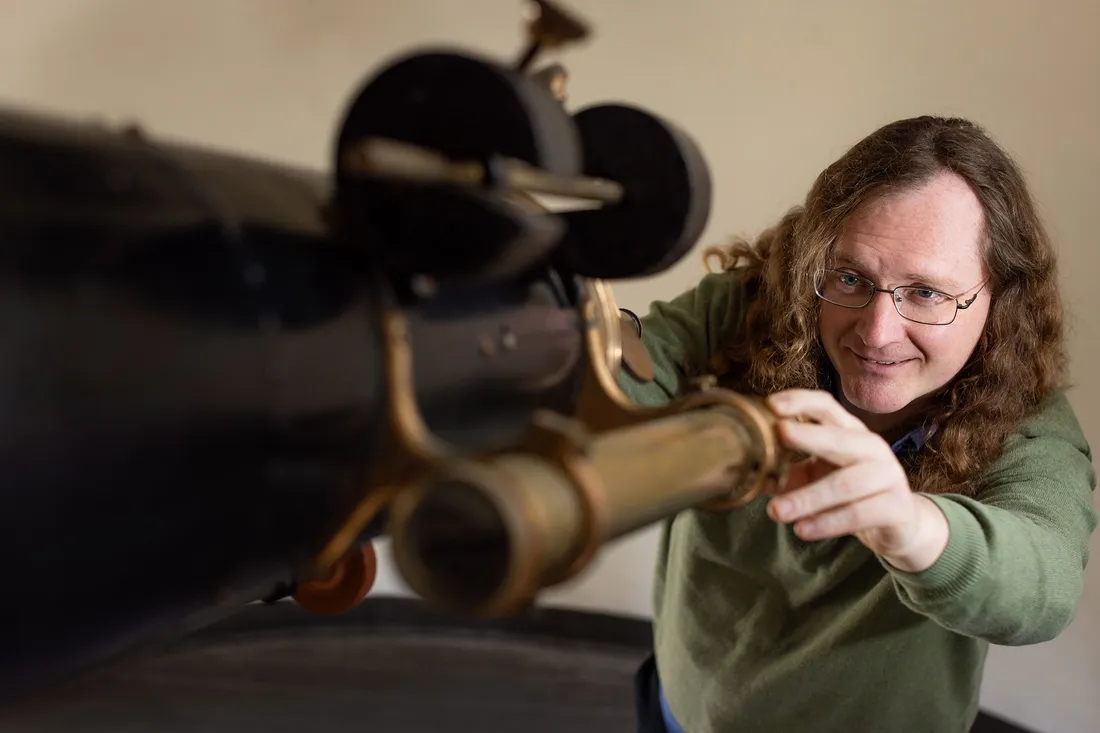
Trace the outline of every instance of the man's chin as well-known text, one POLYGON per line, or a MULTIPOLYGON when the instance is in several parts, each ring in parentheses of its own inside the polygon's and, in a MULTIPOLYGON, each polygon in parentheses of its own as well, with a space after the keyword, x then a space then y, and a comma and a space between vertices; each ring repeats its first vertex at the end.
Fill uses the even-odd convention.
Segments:
POLYGON ((844 388, 844 396, 848 409, 861 418, 884 418, 904 410, 909 403, 904 394, 885 392, 880 390, 866 391, 856 388, 844 388))

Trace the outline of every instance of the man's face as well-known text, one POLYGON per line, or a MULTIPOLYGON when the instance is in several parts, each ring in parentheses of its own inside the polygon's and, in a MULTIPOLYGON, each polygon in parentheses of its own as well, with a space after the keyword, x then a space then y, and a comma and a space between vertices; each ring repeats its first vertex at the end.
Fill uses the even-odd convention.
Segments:
MULTIPOLYGON (((982 290, 969 309, 960 311, 951 325, 925 325, 901 318, 888 293, 878 293, 864 309, 850 309, 820 301, 819 333, 827 354, 840 377, 844 403, 873 430, 887 430, 921 409, 929 396, 950 381, 965 366, 982 334, 989 312, 988 290, 982 290)), ((964 303, 979 290, 985 278, 980 248, 983 214, 980 202, 964 180, 953 174, 943 174, 918 190, 896 195, 869 206, 849 219, 836 245, 836 268, 867 278, 882 289, 916 284, 957 296, 964 303)))

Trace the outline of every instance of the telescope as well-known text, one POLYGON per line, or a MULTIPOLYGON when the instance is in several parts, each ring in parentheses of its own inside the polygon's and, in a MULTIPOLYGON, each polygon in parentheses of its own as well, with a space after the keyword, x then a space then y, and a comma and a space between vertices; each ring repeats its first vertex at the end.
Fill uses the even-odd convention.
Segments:
POLYGON ((417 49, 378 66, 350 96, 336 127, 328 173, 165 139, 138 127, 73 121, 13 108, 0 111, 0 542, 5 567, 0 649, 0 701, 11 701, 139 648, 188 633, 257 600, 292 596, 306 613, 339 614, 361 601, 375 579, 374 539, 389 537, 398 571, 418 597, 449 612, 488 617, 523 612, 543 590, 577 577, 608 542, 682 511, 732 511, 750 501, 788 465, 764 403, 701 379, 663 405, 635 405, 618 386, 624 367, 645 380, 648 367, 638 322, 614 303, 612 281, 661 274, 691 251, 709 217, 712 185, 698 145, 674 124, 638 106, 616 102, 569 109, 562 66, 535 67, 542 54, 587 38, 588 26, 565 9, 543 0, 527 25, 528 44, 514 61, 443 47, 417 49))

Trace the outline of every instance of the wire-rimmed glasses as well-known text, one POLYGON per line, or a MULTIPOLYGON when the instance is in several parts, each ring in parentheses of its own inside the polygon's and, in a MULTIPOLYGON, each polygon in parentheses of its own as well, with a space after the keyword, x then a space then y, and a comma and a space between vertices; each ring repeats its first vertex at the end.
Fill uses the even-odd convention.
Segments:
POLYGON ((822 300, 845 308, 860 309, 870 304, 876 293, 888 293, 899 315, 908 320, 927 325, 949 325, 954 321, 959 310, 964 310, 970 307, 985 284, 980 287, 970 298, 963 302, 956 296, 923 286, 901 286, 890 289, 879 288, 870 280, 846 271, 831 269, 822 269, 815 275, 815 292, 822 300))

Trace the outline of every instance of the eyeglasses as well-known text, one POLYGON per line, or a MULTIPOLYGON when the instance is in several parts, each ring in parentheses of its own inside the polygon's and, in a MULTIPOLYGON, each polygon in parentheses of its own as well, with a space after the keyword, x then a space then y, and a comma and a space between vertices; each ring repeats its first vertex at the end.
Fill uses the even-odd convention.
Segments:
POLYGON ((970 308, 985 284, 971 297, 963 303, 955 296, 922 286, 902 286, 891 289, 878 288, 872 281, 848 272, 828 269, 819 271, 815 277, 815 292, 821 299, 838 306, 854 309, 863 308, 870 304, 876 293, 888 293, 899 315, 908 320, 927 325, 950 325, 955 319, 958 311, 970 308))

